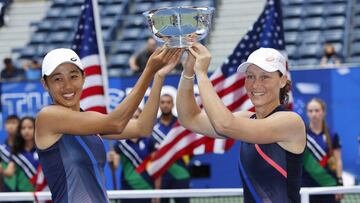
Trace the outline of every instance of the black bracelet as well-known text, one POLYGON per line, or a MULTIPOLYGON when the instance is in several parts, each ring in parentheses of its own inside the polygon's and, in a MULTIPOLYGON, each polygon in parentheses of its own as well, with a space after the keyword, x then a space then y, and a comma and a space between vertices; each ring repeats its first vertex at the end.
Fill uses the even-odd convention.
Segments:
POLYGON ((339 186, 343 186, 343 181, 342 177, 337 177, 337 185, 339 186))

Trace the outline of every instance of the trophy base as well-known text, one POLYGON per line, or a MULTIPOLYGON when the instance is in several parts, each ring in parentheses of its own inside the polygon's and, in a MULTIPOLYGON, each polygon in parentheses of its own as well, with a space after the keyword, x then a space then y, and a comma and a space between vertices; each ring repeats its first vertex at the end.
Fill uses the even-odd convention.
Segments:
POLYGON ((187 48, 191 47, 194 42, 188 39, 190 38, 181 36, 177 37, 173 36, 174 37, 169 38, 166 40, 165 41, 165 45, 170 48, 187 48))

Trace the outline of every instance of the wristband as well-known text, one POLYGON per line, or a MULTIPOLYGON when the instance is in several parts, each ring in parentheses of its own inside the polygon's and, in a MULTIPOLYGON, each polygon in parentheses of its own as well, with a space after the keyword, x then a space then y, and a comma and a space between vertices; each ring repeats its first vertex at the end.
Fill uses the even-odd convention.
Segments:
POLYGON ((184 74, 184 70, 181 74, 181 77, 188 80, 194 80, 195 76, 195 74, 191 76, 187 76, 184 74))
POLYGON ((337 186, 343 186, 343 181, 342 177, 337 177, 337 186))

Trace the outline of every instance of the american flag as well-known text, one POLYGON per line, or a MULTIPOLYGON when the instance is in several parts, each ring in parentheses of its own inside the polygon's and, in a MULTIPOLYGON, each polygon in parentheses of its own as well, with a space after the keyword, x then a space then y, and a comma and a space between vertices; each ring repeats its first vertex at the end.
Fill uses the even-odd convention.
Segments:
MULTIPOLYGON (((281 4, 280 0, 267 0, 265 7, 260 16, 247 33, 240 41, 235 48, 233 52, 227 59, 225 63, 212 74, 210 78, 216 91, 224 103, 231 111, 248 110, 253 110, 253 105, 247 95, 244 86, 245 79, 243 74, 237 72, 237 68, 241 63, 246 61, 250 53, 261 47, 270 47, 282 51, 285 49, 282 21, 281 4)), ((230 139, 226 140, 216 139, 211 138, 201 135, 192 133, 177 123, 173 127, 156 152, 147 158, 137 169, 139 172, 145 170, 154 178, 159 177, 170 166, 178 159, 187 154, 201 154, 209 152, 213 152, 222 153, 231 147, 234 141, 230 139)), ((198 97, 199 106, 201 102, 198 97)))
POLYGON ((93 8, 92 0, 86 0, 83 5, 77 29, 73 43, 72 48, 79 56, 83 64, 86 76, 85 83, 83 87, 83 92, 81 98, 81 106, 83 110, 88 111, 95 111, 106 114, 107 110, 106 106, 105 89, 105 83, 103 75, 106 70, 101 68, 99 49, 97 41, 97 33, 95 27, 94 9, 93 8))

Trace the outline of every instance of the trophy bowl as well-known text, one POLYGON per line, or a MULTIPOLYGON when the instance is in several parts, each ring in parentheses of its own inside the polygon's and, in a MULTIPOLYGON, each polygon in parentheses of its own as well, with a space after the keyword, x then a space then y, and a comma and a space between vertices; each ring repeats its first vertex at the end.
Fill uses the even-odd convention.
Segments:
POLYGON ((151 10, 143 13, 147 20, 151 31, 157 41, 164 42, 168 47, 175 48, 186 48, 191 46, 193 42, 199 41, 205 38, 209 31, 211 24, 212 17, 215 9, 211 7, 182 6, 184 7, 169 7, 151 10))

